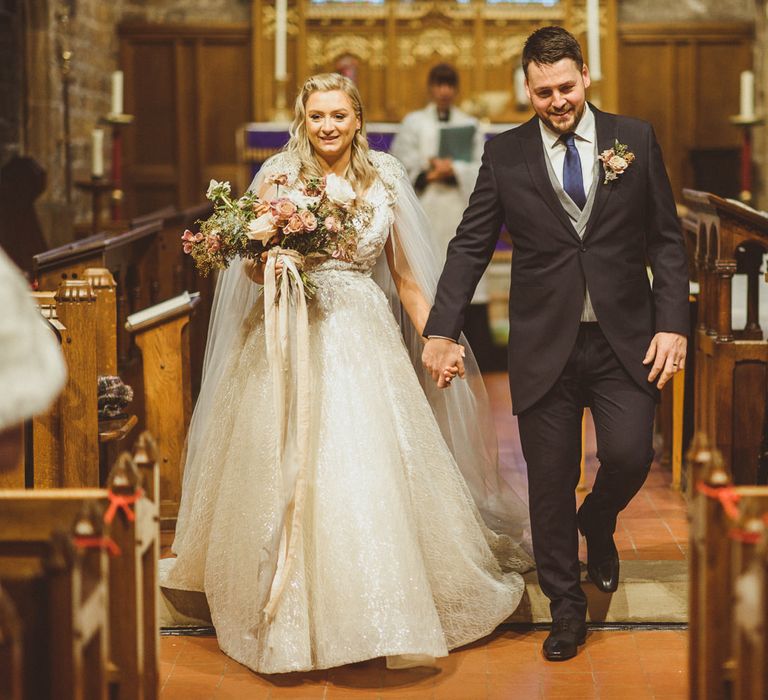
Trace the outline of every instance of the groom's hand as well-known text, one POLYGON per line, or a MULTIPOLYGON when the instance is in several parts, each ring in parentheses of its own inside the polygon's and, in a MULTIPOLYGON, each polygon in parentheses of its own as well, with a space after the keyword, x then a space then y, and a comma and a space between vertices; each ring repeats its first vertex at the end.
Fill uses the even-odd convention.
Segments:
POLYGON ((661 389, 677 371, 684 369, 687 350, 687 337, 676 333, 660 332, 654 335, 643 362, 646 365, 653 363, 648 378, 648 382, 653 382, 659 377, 656 388, 661 389))
POLYGON ((446 379, 447 375, 452 375, 456 373, 463 378, 465 374, 463 358, 464 354, 464 347, 451 339, 434 337, 427 340, 423 350, 422 359, 423 364, 437 384, 438 388, 444 388, 450 385, 450 380, 446 379))

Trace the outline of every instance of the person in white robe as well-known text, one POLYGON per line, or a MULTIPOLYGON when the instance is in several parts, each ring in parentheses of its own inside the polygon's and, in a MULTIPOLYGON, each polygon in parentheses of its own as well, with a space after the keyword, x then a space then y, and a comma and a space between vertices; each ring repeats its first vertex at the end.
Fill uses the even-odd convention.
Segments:
MULTIPOLYGON (((459 89, 459 75, 450 64, 441 63, 433 67, 428 76, 429 104, 422 109, 410 113, 405 116, 393 141, 390 152, 402 162, 428 216, 436 239, 435 247, 444 263, 447 246, 454 235, 475 184, 481 161, 484 139, 483 129, 477 119, 458 108, 455 104, 459 89), (459 126, 475 126, 475 131, 471 157, 466 160, 440 156, 441 129, 459 126)), ((481 369, 486 369, 491 362, 491 338, 488 323, 489 290, 486 280, 481 278, 467 313, 467 326, 465 330, 474 350, 481 369)))

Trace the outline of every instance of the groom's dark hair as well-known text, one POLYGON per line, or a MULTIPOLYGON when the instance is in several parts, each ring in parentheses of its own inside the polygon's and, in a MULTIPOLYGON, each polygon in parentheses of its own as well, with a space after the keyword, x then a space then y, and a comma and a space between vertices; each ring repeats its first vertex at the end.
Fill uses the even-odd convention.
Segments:
POLYGON ((562 27, 556 26, 547 26, 538 29, 529 36, 524 45, 522 55, 522 65, 526 75, 528 66, 531 62, 537 65, 551 65, 565 58, 573 59, 579 70, 583 69, 584 61, 580 45, 574 36, 562 27))

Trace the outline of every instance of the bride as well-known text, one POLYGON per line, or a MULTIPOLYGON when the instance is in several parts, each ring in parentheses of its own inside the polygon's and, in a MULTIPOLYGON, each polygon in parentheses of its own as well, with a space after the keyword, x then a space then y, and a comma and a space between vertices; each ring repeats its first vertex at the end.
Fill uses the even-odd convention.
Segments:
POLYGON ((282 289, 292 263, 288 257, 270 258, 266 265, 238 260, 219 276, 207 348, 202 388, 189 431, 182 499, 170 567, 160 577, 164 587, 205 592, 221 650, 258 673, 277 673, 327 668, 385 655, 390 668, 421 664, 490 633, 516 609, 524 589, 521 573, 531 566, 522 542, 527 524, 526 505, 498 478, 495 435, 480 375, 467 347, 465 366, 446 369, 446 389, 438 389, 420 366, 421 336, 440 269, 428 241, 429 226, 399 160, 368 148, 359 93, 351 81, 334 73, 308 78, 297 98, 289 145, 263 165, 252 186, 262 197, 273 197, 275 180, 290 192, 309 178, 335 174, 350 182, 356 194, 357 248, 352 261, 329 258, 306 271, 317 288, 302 320, 302 292, 274 301, 275 275, 282 289), (449 382, 459 372, 465 379, 449 382))

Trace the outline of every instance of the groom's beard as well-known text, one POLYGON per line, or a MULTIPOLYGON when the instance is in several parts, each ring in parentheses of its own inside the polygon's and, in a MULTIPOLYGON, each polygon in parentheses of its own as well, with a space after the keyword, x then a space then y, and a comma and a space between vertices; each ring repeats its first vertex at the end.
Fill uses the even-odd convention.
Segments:
POLYGON ((567 109, 559 111, 555 110, 546 112, 546 117, 540 117, 547 127, 554 132, 559 134, 563 134, 575 131, 580 121, 584 114, 586 103, 583 103, 577 113, 576 107, 569 105, 567 109), (563 121, 554 121, 553 116, 562 116, 564 115, 571 115, 571 117, 563 121))

